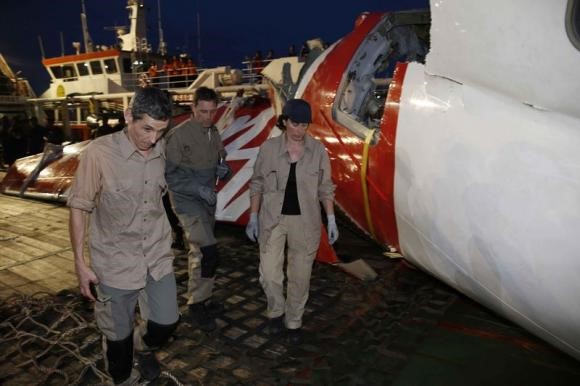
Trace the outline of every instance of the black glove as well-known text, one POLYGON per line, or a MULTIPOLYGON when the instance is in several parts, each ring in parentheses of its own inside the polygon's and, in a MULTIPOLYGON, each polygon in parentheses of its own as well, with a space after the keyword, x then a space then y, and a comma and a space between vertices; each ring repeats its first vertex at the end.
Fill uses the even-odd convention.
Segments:
POLYGON ((208 187, 204 186, 200 186, 198 190, 198 194, 200 198, 207 202, 208 205, 213 206, 216 204, 217 198, 216 193, 213 188, 208 187))
POLYGON ((231 175, 232 171, 229 165, 224 161, 223 161, 217 165, 216 169, 216 173, 217 177, 221 180, 225 180, 226 179, 231 175))

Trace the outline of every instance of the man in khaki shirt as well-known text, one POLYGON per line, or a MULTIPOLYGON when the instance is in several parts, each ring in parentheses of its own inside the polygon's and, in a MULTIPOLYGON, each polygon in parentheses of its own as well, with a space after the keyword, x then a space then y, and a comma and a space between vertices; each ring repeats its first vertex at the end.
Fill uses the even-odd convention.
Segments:
POLYGON ((332 182, 330 160, 322 143, 306 134, 311 118, 310 104, 301 99, 292 99, 287 102, 278 120, 278 126, 283 132, 280 136, 269 139, 260 147, 250 184, 250 220, 246 229, 247 236, 254 241, 258 239, 260 247, 260 281, 267 298, 267 315, 270 320, 268 329, 273 335, 281 332, 285 323, 291 343, 300 343, 303 312, 308 296, 312 265, 319 245, 321 234, 321 224, 320 203, 322 203, 327 216, 329 243, 334 243, 338 237, 333 204, 335 186, 332 182), (284 279, 284 250, 287 242, 287 295, 284 299, 283 283, 284 279))
POLYGON ((70 208, 69 230, 75 258, 75 268, 82 294, 95 302, 95 316, 97 324, 106 339, 105 364, 115 384, 132 385, 140 376, 133 368, 133 350, 136 350, 141 376, 148 381, 159 377, 160 369, 154 351, 170 337, 178 321, 177 299, 171 247, 170 227, 162 203, 162 197, 167 189, 164 177, 165 161, 163 136, 171 118, 172 99, 164 92, 154 88, 137 89, 125 116, 127 126, 124 130, 93 140, 83 151, 67 203, 70 208), (86 263, 83 246, 88 222, 90 267, 86 263), (133 332, 137 301, 144 323, 133 332))

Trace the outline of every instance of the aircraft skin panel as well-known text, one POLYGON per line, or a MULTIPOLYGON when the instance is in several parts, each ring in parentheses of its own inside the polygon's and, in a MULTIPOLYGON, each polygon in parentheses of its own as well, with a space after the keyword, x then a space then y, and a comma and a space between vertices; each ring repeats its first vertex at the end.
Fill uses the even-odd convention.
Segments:
MULTIPOLYGON (((78 157, 84 148, 88 145, 89 141, 82 142, 64 146, 63 155, 60 159, 47 165, 40 173, 34 184, 29 187, 26 193, 27 196, 35 198, 63 202, 67 200, 67 194, 73 179, 79 161, 78 157)), ((42 153, 19 159, 9 168, 4 178, 0 184, 0 192, 15 195, 19 193, 23 179, 32 172, 42 157, 42 153)))
POLYGON ((535 109, 480 87, 464 85, 446 79, 425 74, 423 65, 411 62, 407 69, 400 105, 396 144, 395 205, 401 248, 405 257, 454 287, 520 324, 574 356, 580 359, 580 303, 577 298, 580 291, 580 239, 577 234, 580 224, 580 189, 579 178, 580 152, 580 121, 562 114, 535 109))
POLYGON ((442 1, 431 1, 432 24, 431 29, 431 49, 427 57, 427 71, 432 74, 444 76, 462 83, 477 84, 510 96, 518 101, 554 111, 558 111, 580 118, 578 103, 580 92, 580 51, 575 48, 568 38, 564 23, 567 0, 532 1, 526 0, 498 0, 466 2, 462 0, 446 0, 442 1))
POLYGON ((400 250, 400 245, 395 212, 394 191, 396 155, 396 140, 398 124, 400 100, 402 93, 408 63, 398 63, 395 69, 388 93, 381 124, 380 138, 376 146, 371 147, 369 173, 370 187, 374 193, 371 197, 376 201, 375 207, 381 205, 376 212, 381 214, 373 217, 380 232, 377 236, 383 244, 387 244, 400 250), (377 186, 383 189, 378 191, 377 186))
MULTIPOLYGON (((336 97, 337 86, 356 51, 369 32, 382 20, 384 14, 369 14, 356 20, 358 26, 354 31, 326 50, 323 57, 319 57, 305 74, 298 87, 299 97, 304 97, 313 107, 313 123, 309 128, 309 133, 323 143, 328 152, 332 166, 333 180, 336 184, 335 201, 342 211, 348 214, 351 220, 381 244, 398 245, 392 193, 394 170, 394 140, 396 128, 396 106, 392 109, 386 109, 383 120, 389 123, 381 129, 380 138, 377 144, 369 146, 367 173, 368 200, 372 221, 372 230, 367 221, 365 212, 361 178, 361 169, 363 165, 364 140, 357 136, 346 127, 336 122, 332 112, 336 97)), ((403 71, 397 81, 402 83, 403 71)), ((397 100, 392 100, 390 105, 396 105, 397 100)))
POLYGON ((237 222, 244 225, 247 221, 250 200, 249 195, 249 182, 253 173, 253 167, 256 160, 260 144, 280 130, 272 130, 275 120, 274 111, 269 105, 258 111, 253 110, 241 111, 232 123, 222 134, 224 141, 224 146, 228 154, 226 159, 234 173, 229 180, 218 184, 219 193, 217 197, 216 218, 219 221, 237 222))
POLYGON ((335 195, 336 202, 343 212, 348 213, 354 222, 364 226, 364 210, 361 198, 360 166, 362 162, 363 141, 354 135, 346 128, 336 123, 332 117, 332 108, 336 95, 336 87, 340 82, 344 70, 357 46, 351 46, 347 36, 338 44, 330 48, 325 61, 318 64, 317 71, 308 74, 310 78, 306 77, 301 81, 298 90, 303 90, 302 95, 314 108, 312 110, 313 122, 309 127, 309 134, 321 141, 327 149, 332 166, 333 180, 336 186, 335 195), (323 126, 320 122, 328 124, 323 126))

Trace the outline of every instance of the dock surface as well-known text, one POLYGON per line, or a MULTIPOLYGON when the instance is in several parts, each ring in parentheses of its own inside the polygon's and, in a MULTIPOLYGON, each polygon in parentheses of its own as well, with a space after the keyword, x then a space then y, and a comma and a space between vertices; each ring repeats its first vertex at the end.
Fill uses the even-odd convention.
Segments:
MULTIPOLYGON (((185 322, 180 323, 171 341, 158 355, 165 373, 150 385, 400 385, 580 385, 580 362, 555 349, 519 327, 485 309, 439 281, 399 260, 385 258, 380 248, 357 235, 339 222, 341 237, 337 245, 339 255, 363 259, 378 272, 377 281, 363 282, 330 265, 314 263, 310 296, 304 317, 305 343, 292 346, 283 335, 272 338, 265 333, 265 297, 258 281, 258 246, 248 241, 242 228, 219 224, 216 231, 222 260, 217 276, 216 298, 225 304, 225 312, 217 318, 218 330, 205 334, 185 322)), ((94 323, 91 304, 79 295, 68 234, 68 209, 60 205, 0 195, 0 385, 97 385, 106 382, 99 333, 94 323)), ((187 259, 185 252, 176 251, 175 265, 180 311, 186 311, 187 259)))

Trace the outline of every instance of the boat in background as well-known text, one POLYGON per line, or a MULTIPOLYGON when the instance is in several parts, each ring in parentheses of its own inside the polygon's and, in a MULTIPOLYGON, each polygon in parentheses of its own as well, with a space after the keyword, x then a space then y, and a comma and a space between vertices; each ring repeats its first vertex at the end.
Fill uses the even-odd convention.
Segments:
MULTIPOLYGON (((115 27, 118 44, 111 46, 93 44, 87 28, 84 1, 81 14, 83 37, 83 44, 74 41, 75 54, 47 58, 43 58, 42 63, 50 77, 50 86, 37 98, 29 98, 28 102, 32 107, 33 113, 43 122, 46 114, 51 114, 56 124, 62 127, 67 138, 74 142, 90 139, 92 130, 103 117, 118 119, 128 103, 128 99, 137 87, 152 85, 175 93, 177 102, 186 102, 191 99, 191 90, 203 85, 211 87, 230 86, 242 83, 243 72, 226 66, 214 69, 200 69, 184 54, 168 57, 161 27, 159 49, 154 53, 146 34, 146 18, 144 0, 127 0, 129 27, 115 27)), ((234 95, 237 89, 232 89, 229 94, 234 95)), ((222 89, 225 94, 229 91, 222 89)))

